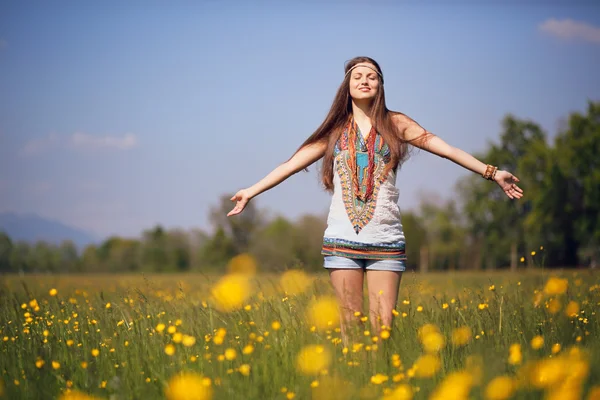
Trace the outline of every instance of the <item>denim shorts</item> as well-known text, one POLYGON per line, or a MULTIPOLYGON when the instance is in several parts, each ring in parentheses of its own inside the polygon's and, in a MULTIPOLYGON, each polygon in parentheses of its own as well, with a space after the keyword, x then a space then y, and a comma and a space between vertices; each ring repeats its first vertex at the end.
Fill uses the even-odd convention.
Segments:
POLYGON ((366 259, 351 258, 338 256, 324 256, 324 267, 327 269, 352 269, 375 270, 382 270, 387 271, 402 272, 406 270, 405 264, 405 260, 388 260, 366 259))

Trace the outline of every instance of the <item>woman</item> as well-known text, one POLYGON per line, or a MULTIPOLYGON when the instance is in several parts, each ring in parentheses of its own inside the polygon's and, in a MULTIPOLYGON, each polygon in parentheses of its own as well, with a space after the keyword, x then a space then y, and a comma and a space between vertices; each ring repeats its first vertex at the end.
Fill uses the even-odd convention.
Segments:
POLYGON ((253 186, 239 191, 230 199, 237 203, 227 216, 239 214, 251 199, 282 182, 289 177, 323 158, 322 181, 325 188, 333 193, 323 243, 324 267, 329 270, 330 278, 342 310, 342 335, 346 337, 347 322, 358 312, 362 312, 364 274, 367 278, 371 326, 378 334, 382 327, 390 327, 392 323, 392 311, 396 304, 402 272, 405 270, 405 241, 397 202, 399 193, 395 185, 397 168, 407 157, 408 146, 412 145, 447 159, 498 184, 510 199, 521 199, 523 191, 515 184, 520 180, 510 173, 485 164, 460 149, 451 146, 404 114, 388 110, 385 102, 384 81, 381 69, 376 61, 368 57, 357 57, 346 63, 344 79, 338 90, 332 106, 323 123, 299 148, 289 160, 276 168, 253 186))

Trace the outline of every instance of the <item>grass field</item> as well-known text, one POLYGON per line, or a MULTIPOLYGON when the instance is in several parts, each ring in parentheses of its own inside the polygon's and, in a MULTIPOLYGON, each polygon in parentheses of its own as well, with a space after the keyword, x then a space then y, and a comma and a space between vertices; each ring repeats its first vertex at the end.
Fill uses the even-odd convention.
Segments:
POLYGON ((404 274, 393 326, 375 336, 363 315, 355 316, 359 332, 346 347, 340 338, 338 312, 330 303, 332 292, 326 275, 306 275, 297 271, 271 275, 242 273, 220 276, 192 275, 4 276, 0 283, 0 391, 6 399, 463 399, 600 399, 600 328, 596 313, 600 302, 600 274, 583 271, 491 273, 404 274))

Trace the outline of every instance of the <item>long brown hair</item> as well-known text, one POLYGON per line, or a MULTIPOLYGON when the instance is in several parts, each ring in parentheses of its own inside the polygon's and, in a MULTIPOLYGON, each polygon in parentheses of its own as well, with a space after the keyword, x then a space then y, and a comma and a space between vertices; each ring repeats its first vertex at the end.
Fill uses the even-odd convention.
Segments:
POLYGON ((386 105, 382 71, 378 63, 370 57, 354 57, 345 64, 345 77, 338 89, 329 112, 323 122, 312 135, 305 140, 298 150, 307 145, 319 142, 327 142, 328 146, 322 161, 321 180, 326 190, 333 191, 333 174, 334 148, 337 141, 345 129, 352 111, 352 101, 349 90, 350 74, 346 73, 358 63, 369 63, 376 67, 379 72, 380 85, 371 107, 371 122, 374 128, 379 132, 390 149, 390 160, 383 172, 383 176, 387 176, 388 172, 395 168, 407 158, 408 152, 408 146, 403 133, 397 127, 391 117, 396 113, 389 110, 386 105))

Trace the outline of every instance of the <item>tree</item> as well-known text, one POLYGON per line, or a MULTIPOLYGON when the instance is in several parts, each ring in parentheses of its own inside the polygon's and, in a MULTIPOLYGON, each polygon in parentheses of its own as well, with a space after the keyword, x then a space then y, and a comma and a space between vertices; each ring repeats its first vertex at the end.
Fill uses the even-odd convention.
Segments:
POLYGON ((231 238, 236 254, 248 252, 252 236, 263 224, 263 217, 253 201, 249 202, 242 213, 228 218, 227 214, 233 206, 229 195, 224 195, 220 197, 217 206, 211 208, 209 218, 215 229, 221 229, 227 237, 231 238))

